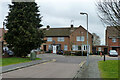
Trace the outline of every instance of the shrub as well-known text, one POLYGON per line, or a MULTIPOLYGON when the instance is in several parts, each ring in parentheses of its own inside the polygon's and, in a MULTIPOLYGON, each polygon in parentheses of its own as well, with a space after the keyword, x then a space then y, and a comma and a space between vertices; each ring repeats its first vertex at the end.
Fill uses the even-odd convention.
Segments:
POLYGON ((83 54, 83 56, 87 56, 87 51, 84 51, 83 54))
POLYGON ((77 56, 82 56, 82 52, 80 51, 78 51, 74 54, 77 56))
POLYGON ((71 55, 71 51, 66 51, 65 50, 64 55, 71 55))

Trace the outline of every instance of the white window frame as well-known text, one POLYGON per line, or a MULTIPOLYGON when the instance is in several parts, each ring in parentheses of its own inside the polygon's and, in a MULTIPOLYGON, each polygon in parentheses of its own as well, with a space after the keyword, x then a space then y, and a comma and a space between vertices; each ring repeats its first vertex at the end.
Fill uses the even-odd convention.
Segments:
POLYGON ((74 51, 78 51, 78 45, 72 45, 72 50, 74 51))
POLYGON ((52 42, 52 37, 48 37, 47 40, 48 42, 52 42))
POLYGON ((77 36, 76 39, 76 41, 84 41, 84 36, 77 36))
POLYGON ((84 36, 81 36, 81 41, 84 41, 84 36))
POLYGON ((98 51, 101 51, 102 50, 101 47, 98 47, 98 51))
POLYGON ((116 42, 116 38, 112 38, 112 42, 116 42))
POLYGON ((77 36, 76 39, 76 41, 80 41, 80 36, 77 36))
POLYGON ((58 42, 64 42, 64 37, 58 37, 58 42))
POLYGON ((64 50, 67 51, 68 50, 68 46, 66 45, 64 45, 64 50))

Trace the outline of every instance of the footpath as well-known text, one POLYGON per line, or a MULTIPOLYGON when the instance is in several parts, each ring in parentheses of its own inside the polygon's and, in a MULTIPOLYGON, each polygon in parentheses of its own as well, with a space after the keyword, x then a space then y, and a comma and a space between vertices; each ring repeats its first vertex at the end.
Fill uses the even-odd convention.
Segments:
MULTIPOLYGON (((35 65, 46 62, 53 61, 48 59, 46 60, 37 60, 29 62, 16 64, 6 66, 2 66, 2 73, 4 73, 12 71, 19 69, 24 68, 35 65)), ((1 73, 1 72, 0 71, 0 73, 1 73)))
MULTIPOLYGON (((81 69, 80 67, 80 71, 79 69, 77 76, 76 74, 76 79, 75 80, 78 78, 84 78, 82 79, 87 78, 85 79, 90 78, 92 79, 90 80, 97 78, 98 79, 99 78, 100 80, 100 73, 98 67, 98 61, 100 61, 104 60, 104 57, 103 56, 101 57, 97 55, 90 55, 89 58, 89 64, 87 67, 86 62, 82 67, 81 69)), ((118 60, 118 58, 114 57, 110 57, 106 55, 106 60, 118 60)))

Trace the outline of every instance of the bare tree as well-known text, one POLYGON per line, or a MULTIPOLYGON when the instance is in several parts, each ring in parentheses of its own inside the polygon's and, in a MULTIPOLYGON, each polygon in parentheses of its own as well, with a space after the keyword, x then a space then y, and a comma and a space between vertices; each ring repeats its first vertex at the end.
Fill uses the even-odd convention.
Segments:
POLYGON ((100 38, 96 33, 92 33, 93 37, 93 45, 100 45, 101 41, 100 42, 100 38))
POLYGON ((98 15, 102 22, 106 24, 114 27, 118 30, 120 31, 120 0, 99 0, 96 5, 97 5, 98 11, 99 11, 98 15))

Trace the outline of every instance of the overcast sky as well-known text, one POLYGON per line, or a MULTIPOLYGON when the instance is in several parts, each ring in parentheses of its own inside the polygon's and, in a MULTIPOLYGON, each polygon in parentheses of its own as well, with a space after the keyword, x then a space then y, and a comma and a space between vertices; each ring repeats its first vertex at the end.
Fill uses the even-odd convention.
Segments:
MULTIPOLYGON (((94 33, 95 33, 100 36, 101 40, 101 43, 104 44, 105 40, 104 41, 105 37, 104 39, 105 33, 105 28, 99 19, 97 15, 97 9, 95 5, 96 0, 36 0, 37 4, 41 7, 39 9, 42 16, 43 16, 41 24, 42 23, 44 26, 42 27, 46 27, 48 25, 50 25, 50 27, 70 27, 71 23, 71 20, 75 21, 73 23, 75 27, 79 27, 77 26, 82 25, 86 30, 86 16, 84 15, 80 15, 80 12, 84 12, 88 13, 89 19, 89 32, 94 33)), ((4 20, 6 15, 7 15, 9 10, 8 8, 8 4, 12 3, 11 2, 11 0, 4 0, 4 1, 2 0, 0 3, 0 28, 3 27, 2 24, 4 20)))

